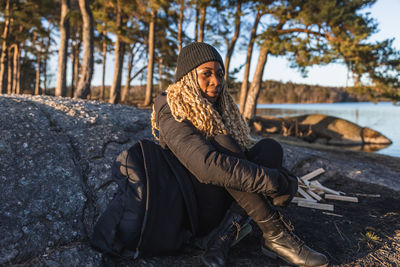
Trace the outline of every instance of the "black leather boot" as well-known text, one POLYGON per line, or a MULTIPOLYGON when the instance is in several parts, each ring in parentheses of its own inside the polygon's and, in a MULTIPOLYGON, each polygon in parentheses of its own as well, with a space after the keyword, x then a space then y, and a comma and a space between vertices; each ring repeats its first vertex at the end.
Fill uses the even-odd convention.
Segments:
POLYGON ((251 222, 249 217, 244 217, 230 210, 228 210, 224 218, 216 229, 214 229, 210 235, 209 240, 207 244, 205 253, 201 257, 202 261, 206 266, 210 267, 225 266, 229 250, 230 247, 235 244, 247 234, 251 231, 244 230, 246 226, 251 228, 251 226, 247 223, 251 222))
POLYGON ((285 222, 279 212, 275 212, 270 218, 264 221, 257 222, 258 225, 263 233, 264 243, 262 250, 263 254, 273 258, 279 257, 288 263, 299 266, 305 266, 309 267, 324 266, 328 266, 328 261, 325 255, 317 252, 305 245, 303 241, 293 233, 293 227, 289 222, 285 222))

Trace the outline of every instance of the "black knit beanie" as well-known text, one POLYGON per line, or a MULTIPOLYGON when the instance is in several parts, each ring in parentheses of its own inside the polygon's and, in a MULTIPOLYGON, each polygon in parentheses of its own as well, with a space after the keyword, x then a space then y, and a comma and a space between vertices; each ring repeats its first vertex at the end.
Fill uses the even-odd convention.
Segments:
POLYGON ((182 48, 178 56, 177 62, 177 66, 175 76, 175 82, 179 81, 182 77, 188 73, 202 64, 211 61, 216 61, 220 63, 222 68, 224 69, 224 64, 222 59, 220 55, 216 49, 212 46, 206 43, 200 42, 193 42, 182 48))

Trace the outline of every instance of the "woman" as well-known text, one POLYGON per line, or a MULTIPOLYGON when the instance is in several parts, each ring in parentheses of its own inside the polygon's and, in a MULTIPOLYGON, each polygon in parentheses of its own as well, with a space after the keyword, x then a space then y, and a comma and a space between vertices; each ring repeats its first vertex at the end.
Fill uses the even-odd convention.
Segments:
POLYGON ((272 257, 279 257, 291 264, 303 266, 327 266, 328 262, 326 257, 308 247, 295 235, 273 206, 284 206, 288 204, 297 190, 297 178, 282 167, 283 152, 281 146, 271 139, 265 139, 255 144, 250 136, 249 131, 230 95, 227 91, 224 79, 224 65, 221 57, 215 48, 205 43, 194 42, 183 48, 178 56, 175 82, 169 86, 165 92, 156 98, 152 116, 153 135, 157 129, 160 146, 171 151, 179 161, 191 174, 198 207, 199 229, 197 235, 205 235, 212 231, 211 237, 207 245, 207 250, 201 258, 207 266, 221 266, 225 265, 229 248, 235 238, 240 227, 247 219, 239 213, 243 211, 254 220, 263 233, 262 253, 272 257))

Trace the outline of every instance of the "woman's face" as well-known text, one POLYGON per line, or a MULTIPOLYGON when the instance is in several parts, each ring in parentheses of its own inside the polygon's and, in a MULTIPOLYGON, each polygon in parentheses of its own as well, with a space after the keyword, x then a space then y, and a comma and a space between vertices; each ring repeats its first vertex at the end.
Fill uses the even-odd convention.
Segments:
POLYGON ((198 82, 203 93, 203 96, 211 102, 215 103, 221 93, 223 87, 224 77, 224 71, 222 67, 219 62, 215 61, 211 61, 205 63, 196 68, 198 78, 198 82))

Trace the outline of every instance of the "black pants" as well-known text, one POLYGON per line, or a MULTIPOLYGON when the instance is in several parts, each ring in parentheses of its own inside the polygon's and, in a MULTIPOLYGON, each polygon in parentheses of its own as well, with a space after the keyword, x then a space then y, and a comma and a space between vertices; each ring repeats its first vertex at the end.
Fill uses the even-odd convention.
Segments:
MULTIPOLYGON (((239 191, 225 188, 213 185, 200 183, 196 178, 193 178, 193 184, 198 204, 199 218, 199 235, 204 235, 211 231, 221 221, 227 209, 233 204, 235 210, 235 202, 255 221, 259 221, 264 220, 270 217, 274 209, 269 202, 259 194, 239 191)), ((240 147, 234 139, 227 135, 217 135, 212 142, 219 152, 246 159, 264 167, 273 168, 278 168, 282 166, 283 154, 283 149, 279 143, 272 139, 263 139, 254 145, 249 151, 243 152, 240 147)))

